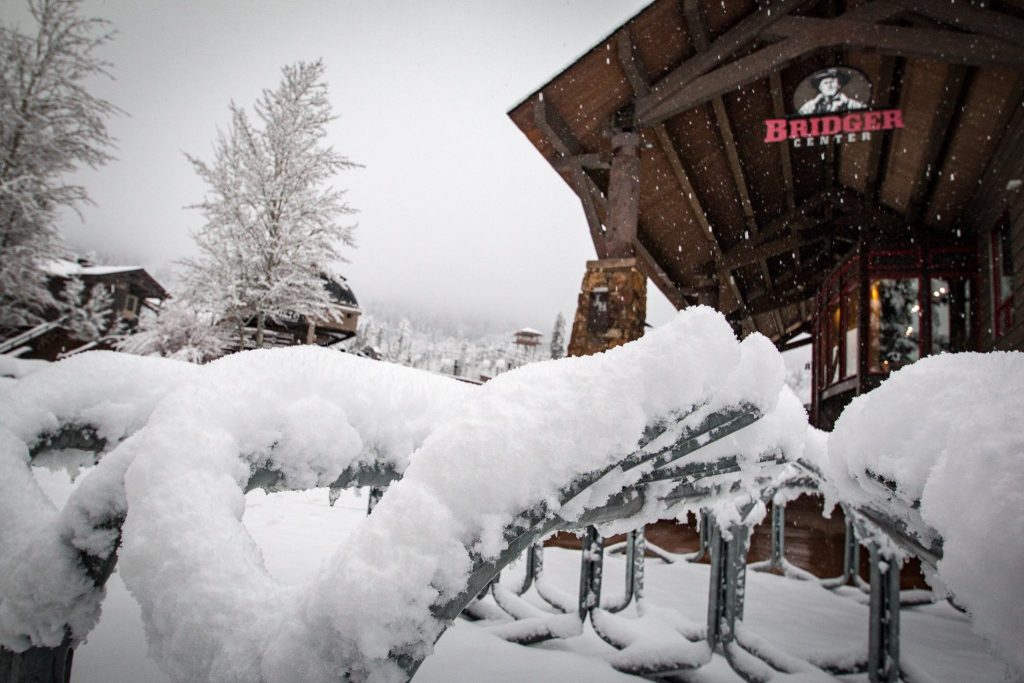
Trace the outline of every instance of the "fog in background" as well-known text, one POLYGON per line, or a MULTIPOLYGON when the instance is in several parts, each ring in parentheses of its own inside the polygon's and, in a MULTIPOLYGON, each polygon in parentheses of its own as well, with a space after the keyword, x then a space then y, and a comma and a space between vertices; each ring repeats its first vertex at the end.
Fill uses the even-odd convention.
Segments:
MULTIPOLYGON (((358 213, 357 247, 343 268, 365 310, 383 309, 496 326, 531 326, 548 333, 559 310, 571 321, 586 260, 596 257, 578 199, 508 118, 505 113, 644 6, 643 0, 381 2, 85 1, 82 14, 108 19, 119 33, 103 50, 115 80, 99 80, 89 87, 127 113, 108 122, 118 142, 117 160, 99 169, 81 171, 72 179, 86 186, 96 206, 64 215, 61 228, 75 250, 95 253, 101 260, 143 264, 174 292, 174 261, 195 253, 189 232, 202 226, 200 212, 184 208, 201 200, 205 189, 184 157, 184 151, 210 161, 217 128, 227 126, 229 101, 250 108, 262 89, 276 87, 283 64, 323 58, 337 120, 329 131, 333 147, 366 168, 342 173, 336 181, 358 213)), ((673 309, 651 285, 650 322, 664 322, 673 309)), ((0 0, 4 21, 23 23, 27 14, 21 0, 0 0)))

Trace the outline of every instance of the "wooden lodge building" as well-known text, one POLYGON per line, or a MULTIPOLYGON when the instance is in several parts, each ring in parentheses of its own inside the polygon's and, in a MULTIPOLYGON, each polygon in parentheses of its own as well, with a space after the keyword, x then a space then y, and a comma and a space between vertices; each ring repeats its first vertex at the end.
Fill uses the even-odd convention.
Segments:
MULTIPOLYGON (((1024 349, 1024 1, 868 0, 656 0, 509 112, 509 116, 581 201, 598 258, 586 265, 569 353, 590 354, 642 335, 648 278, 678 308, 704 303, 723 311, 741 336, 758 330, 784 350, 804 338, 813 344, 812 423, 828 430, 851 398, 876 386, 894 369, 934 352, 1024 349)), ((787 513, 787 534, 806 534, 804 548, 786 545, 818 573, 837 573, 830 546, 842 547, 842 519, 823 520, 805 504, 787 513)))
MULTIPOLYGON (((53 298, 58 298, 71 278, 79 278, 87 300, 96 287, 109 293, 109 306, 105 309, 106 334, 122 334, 135 328, 143 309, 158 310, 162 302, 171 296, 143 267, 130 265, 95 265, 86 260, 69 261, 61 259, 47 264, 47 286, 53 298)), ((68 327, 65 315, 55 308, 43 312, 43 321, 38 324, 15 331, 9 336, 0 340, 0 353, 17 355, 22 358, 55 361, 74 354, 90 350, 112 348, 112 337, 106 336, 91 340, 78 339, 72 329, 68 327)))

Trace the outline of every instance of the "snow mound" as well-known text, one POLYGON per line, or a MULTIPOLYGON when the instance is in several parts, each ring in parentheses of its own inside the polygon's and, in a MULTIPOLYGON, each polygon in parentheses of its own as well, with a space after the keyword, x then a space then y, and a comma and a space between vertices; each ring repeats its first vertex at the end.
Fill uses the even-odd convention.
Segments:
POLYGON ((17 652, 32 646, 57 646, 63 640, 66 626, 79 638, 88 632, 98 619, 103 593, 82 564, 82 553, 99 557, 112 553, 119 533, 109 525, 124 515, 123 473, 130 460, 123 456, 103 458, 59 513, 38 487, 30 471, 30 449, 66 428, 90 428, 110 446, 145 424, 156 403, 172 388, 193 375, 193 366, 162 359, 143 358, 107 352, 91 352, 39 367, 0 388, 0 643, 17 652))
MULTIPOLYGON (((346 670, 356 680, 388 681, 406 679, 397 661, 422 659, 447 625, 434 611, 465 593, 473 563, 497 558, 507 542, 502 531, 522 513, 545 505, 551 514, 576 515, 560 510, 560 491, 579 478, 611 467, 638 448, 647 426, 675 420, 703 406, 724 407, 744 402, 770 414, 778 400, 783 376, 782 361, 771 345, 758 336, 740 346, 723 317, 707 308, 693 308, 635 342, 599 355, 534 364, 506 374, 483 386, 458 415, 427 438, 402 478, 338 551, 286 617, 261 653, 263 678, 276 682, 298 675, 305 680, 330 680, 337 670, 346 670)), ((601 505, 604 499, 636 481, 643 468, 634 468, 614 482, 603 479, 601 491, 580 508, 601 505)), ((175 659, 183 662, 189 649, 182 647, 175 659)), ((207 671, 199 668, 190 675, 202 677, 207 671)))
POLYGON ((925 358, 895 373, 877 389, 854 400, 842 414, 828 440, 829 479, 837 486, 840 498, 847 501, 864 501, 881 478, 899 501, 920 506, 921 518, 942 536, 943 557, 938 564, 938 576, 972 614, 975 631, 988 638, 1006 660, 1024 672, 1024 618, 1016 599, 1024 586, 1024 545, 1018 540, 1024 537, 1024 414, 1016 397, 1024 383, 1024 353, 948 354, 925 358))
POLYGON ((41 436, 57 434, 64 427, 90 427, 111 446, 144 425, 156 404, 174 387, 193 377, 198 368, 189 364, 156 357, 143 357, 104 351, 95 351, 76 355, 34 371, 0 391, 0 413, 3 417, 2 427, 31 448, 41 436))

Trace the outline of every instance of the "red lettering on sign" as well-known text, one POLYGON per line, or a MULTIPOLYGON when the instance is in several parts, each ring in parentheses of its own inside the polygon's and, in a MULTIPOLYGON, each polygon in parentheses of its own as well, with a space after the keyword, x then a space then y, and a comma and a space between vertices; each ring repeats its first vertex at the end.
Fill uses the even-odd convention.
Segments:
POLYGON ((842 129, 844 133, 854 133, 859 132, 862 128, 863 123, 861 114, 852 113, 843 117, 842 124, 842 129))
POLYGON ((883 129, 900 128, 904 128, 904 124, 902 118, 902 110, 894 109, 892 110, 886 110, 882 112, 883 116, 883 129))
POLYGON ((789 121, 789 137, 809 137, 808 128, 808 123, 807 119, 793 119, 789 121))
POLYGON ((768 143, 782 141, 786 139, 786 119, 765 119, 766 129, 766 133, 764 142, 768 143))
POLYGON ((834 135, 840 131, 842 125, 840 117, 836 116, 826 116, 821 119, 822 125, 821 134, 828 136, 834 135))
POLYGON ((878 111, 873 111, 865 113, 864 117, 864 123, 863 130, 868 131, 873 131, 882 129, 881 128, 882 113, 878 111))

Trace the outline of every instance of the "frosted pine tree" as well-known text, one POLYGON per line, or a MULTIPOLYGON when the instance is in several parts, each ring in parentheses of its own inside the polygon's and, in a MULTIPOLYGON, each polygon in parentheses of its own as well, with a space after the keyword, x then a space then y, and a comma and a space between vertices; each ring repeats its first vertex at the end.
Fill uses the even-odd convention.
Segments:
POLYGON ((35 32, 25 34, 8 25, 0 25, 0 333, 40 322, 44 310, 65 307, 48 292, 45 263, 64 254, 64 246, 54 221, 61 207, 77 207, 89 200, 83 187, 63 181, 66 174, 83 166, 96 167, 111 159, 112 141, 105 126, 105 119, 118 110, 110 103, 89 93, 83 85, 90 79, 106 73, 107 64, 94 53, 112 37, 107 21, 79 16, 77 0, 32 0, 29 4, 35 32))
POLYGON ((354 246, 354 226, 341 223, 342 217, 355 212, 343 199, 344 192, 330 186, 337 172, 358 166, 326 144, 328 124, 335 119, 328 98, 322 61, 285 66, 279 87, 264 91, 254 107, 254 119, 232 102, 230 126, 217 139, 211 164, 188 155, 196 172, 207 184, 208 195, 197 206, 205 215, 206 225, 193 235, 200 251, 199 258, 185 262, 187 298, 201 308, 214 311, 242 335, 242 327, 255 320, 257 348, 262 346, 265 322, 297 314, 315 317, 330 314, 336 306, 325 287, 322 275, 343 259, 341 246, 354 246))
POLYGON ((552 332, 550 346, 550 354, 552 359, 559 359, 565 356, 565 319, 562 313, 558 312, 552 332))
POLYGON ((160 356, 195 363, 202 363, 221 356, 228 345, 228 334, 223 328, 216 326, 208 314, 198 311, 186 302, 177 301, 164 304, 158 314, 148 315, 142 318, 137 332, 120 340, 117 345, 118 350, 139 355, 160 356))

